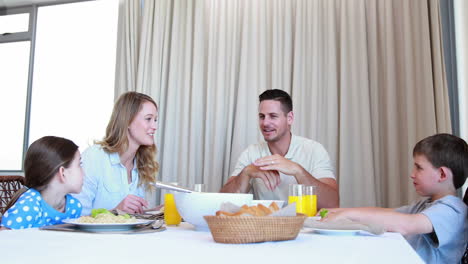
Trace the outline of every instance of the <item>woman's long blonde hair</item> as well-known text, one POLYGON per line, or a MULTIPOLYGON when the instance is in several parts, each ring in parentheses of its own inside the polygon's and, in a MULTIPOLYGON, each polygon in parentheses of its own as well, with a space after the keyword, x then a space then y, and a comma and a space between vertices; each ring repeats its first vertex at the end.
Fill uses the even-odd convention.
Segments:
MULTIPOLYGON (((106 135, 102 141, 97 141, 96 143, 101 145, 104 150, 109 153, 122 153, 127 150, 129 144, 128 139, 128 127, 142 107, 143 103, 150 102, 158 109, 156 102, 149 96, 138 92, 128 92, 121 95, 115 103, 112 114, 106 129, 106 135)), ((137 151, 135 158, 136 158, 136 164, 140 179, 139 186, 144 185, 147 190, 154 187, 148 184, 148 183, 156 181, 156 175, 159 169, 159 165, 156 160, 157 149, 155 144, 148 146, 141 145, 137 151)))

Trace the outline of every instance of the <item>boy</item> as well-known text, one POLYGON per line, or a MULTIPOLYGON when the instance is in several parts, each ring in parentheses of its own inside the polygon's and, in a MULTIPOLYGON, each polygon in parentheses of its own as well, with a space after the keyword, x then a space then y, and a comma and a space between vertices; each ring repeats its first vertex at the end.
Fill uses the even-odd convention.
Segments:
POLYGON ((468 154, 468 146, 464 140, 450 134, 437 134, 426 138, 417 143, 413 150, 414 167, 410 177, 417 193, 427 198, 409 205, 395 209, 385 208, 342 208, 328 209, 329 213, 323 221, 328 221, 346 218, 358 222, 383 225, 387 232, 400 232, 426 263, 459 263, 466 248, 468 237, 467 205, 459 198, 455 196, 456 190, 462 186, 467 178, 468 154))

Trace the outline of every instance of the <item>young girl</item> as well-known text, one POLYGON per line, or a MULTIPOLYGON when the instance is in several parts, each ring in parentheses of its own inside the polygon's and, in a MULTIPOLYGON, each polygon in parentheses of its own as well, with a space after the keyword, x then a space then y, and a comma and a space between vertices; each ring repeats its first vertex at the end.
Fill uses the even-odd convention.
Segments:
POLYGON ((80 193, 82 186, 84 173, 81 167, 78 146, 68 139, 50 136, 46 136, 32 143, 27 152, 24 163, 26 186, 17 192, 7 206, 7 210, 3 216, 1 226, 12 229, 19 229, 45 226, 50 225, 61 224, 63 219, 76 218, 80 216, 82 208, 80 202, 76 199, 72 197, 69 193, 80 193))

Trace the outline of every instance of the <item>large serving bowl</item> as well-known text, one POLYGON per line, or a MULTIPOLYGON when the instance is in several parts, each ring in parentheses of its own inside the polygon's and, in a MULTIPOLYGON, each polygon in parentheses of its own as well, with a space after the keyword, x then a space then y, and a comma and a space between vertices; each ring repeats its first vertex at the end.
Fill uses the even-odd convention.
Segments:
POLYGON ((203 216, 210 215, 214 215, 219 210, 222 203, 226 202, 230 202, 236 205, 241 206, 245 204, 250 205, 253 199, 253 194, 224 193, 200 193, 196 192, 190 193, 180 193, 175 193, 176 206, 179 213, 185 221, 195 226, 196 230, 204 230, 209 231, 208 226, 203 216))

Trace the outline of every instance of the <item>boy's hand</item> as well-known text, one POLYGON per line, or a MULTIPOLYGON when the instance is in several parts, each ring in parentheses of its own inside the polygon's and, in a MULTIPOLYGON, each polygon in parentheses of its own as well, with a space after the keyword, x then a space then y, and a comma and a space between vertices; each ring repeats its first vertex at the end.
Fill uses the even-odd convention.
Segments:
POLYGON ((334 221, 342 219, 346 219, 348 218, 347 209, 345 208, 322 208, 319 212, 319 213, 322 218, 320 221, 326 221, 324 222, 334 221))
POLYGON ((322 208, 319 212, 319 214, 321 218, 325 218, 328 213, 328 210, 323 208, 323 210, 322 208))

